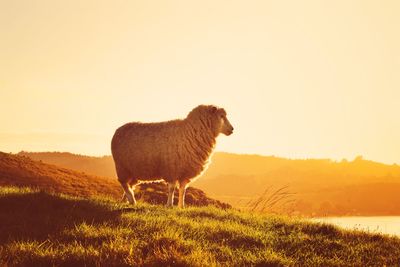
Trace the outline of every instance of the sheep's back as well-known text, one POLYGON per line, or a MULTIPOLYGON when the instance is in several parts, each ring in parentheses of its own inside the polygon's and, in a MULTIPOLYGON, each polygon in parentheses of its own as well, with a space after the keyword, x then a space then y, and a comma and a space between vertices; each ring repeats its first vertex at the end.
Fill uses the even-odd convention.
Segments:
POLYGON ((128 123, 118 129, 115 133, 112 142, 112 153, 116 165, 121 166, 133 176, 142 180, 165 178, 164 176, 174 176, 176 171, 172 170, 177 165, 176 160, 177 147, 176 144, 180 134, 178 121, 172 121, 161 123, 128 123))

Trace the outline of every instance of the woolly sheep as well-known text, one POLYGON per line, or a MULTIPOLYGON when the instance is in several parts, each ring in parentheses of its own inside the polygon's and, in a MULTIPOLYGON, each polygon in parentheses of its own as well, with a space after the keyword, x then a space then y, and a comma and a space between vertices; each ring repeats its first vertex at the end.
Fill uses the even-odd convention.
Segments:
POLYGON ((136 204, 134 189, 138 183, 165 180, 168 184, 168 195, 167 206, 173 206, 173 198, 176 184, 179 184, 179 197, 178 206, 183 208, 186 188, 193 179, 201 175, 208 165, 209 158, 215 146, 217 136, 222 133, 228 136, 233 133, 233 128, 227 118, 225 110, 212 105, 200 105, 192 110, 185 119, 154 123, 146 123, 132 122, 124 125, 117 129, 112 139, 111 148, 118 179, 124 191, 124 197, 132 204, 136 204))

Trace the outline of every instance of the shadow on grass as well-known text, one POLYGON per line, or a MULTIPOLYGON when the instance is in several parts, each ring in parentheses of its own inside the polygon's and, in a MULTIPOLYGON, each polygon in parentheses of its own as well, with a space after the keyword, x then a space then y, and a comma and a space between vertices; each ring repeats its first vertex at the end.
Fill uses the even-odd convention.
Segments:
POLYGON ((93 201, 81 199, 71 199, 57 196, 42 192, 35 192, 26 194, 9 194, 0 196, 0 245, 13 241, 20 240, 45 240, 51 235, 58 233, 60 231, 74 227, 79 224, 85 222, 88 224, 101 224, 105 222, 113 222, 117 221, 122 211, 114 211, 93 201))

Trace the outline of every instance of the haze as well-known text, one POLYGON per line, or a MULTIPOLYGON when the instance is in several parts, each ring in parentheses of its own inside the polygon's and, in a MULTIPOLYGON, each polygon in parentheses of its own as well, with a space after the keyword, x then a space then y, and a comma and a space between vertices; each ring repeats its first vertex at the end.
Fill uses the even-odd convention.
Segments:
POLYGON ((0 1, 0 150, 6 152, 55 150, 94 155, 110 154, 110 139, 116 128, 129 121, 159 121, 184 117, 197 104, 215 104, 225 108, 235 129, 235 135, 220 138, 217 150, 221 151, 274 155, 292 158, 353 158, 357 156, 388 163, 400 162, 400 138, 399 110, 400 88, 400 1, 119 1, 0 1))

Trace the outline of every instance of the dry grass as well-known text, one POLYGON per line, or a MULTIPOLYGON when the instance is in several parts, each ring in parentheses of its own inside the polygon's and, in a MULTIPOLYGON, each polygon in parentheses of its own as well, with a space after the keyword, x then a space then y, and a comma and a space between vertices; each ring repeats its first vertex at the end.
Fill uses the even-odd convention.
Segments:
POLYGON ((289 213, 289 209, 291 204, 296 200, 295 197, 296 194, 290 191, 289 185, 285 185, 276 189, 272 186, 267 187, 265 191, 259 196, 255 198, 248 201, 244 208, 253 212, 256 211, 262 212, 277 213, 289 213))

